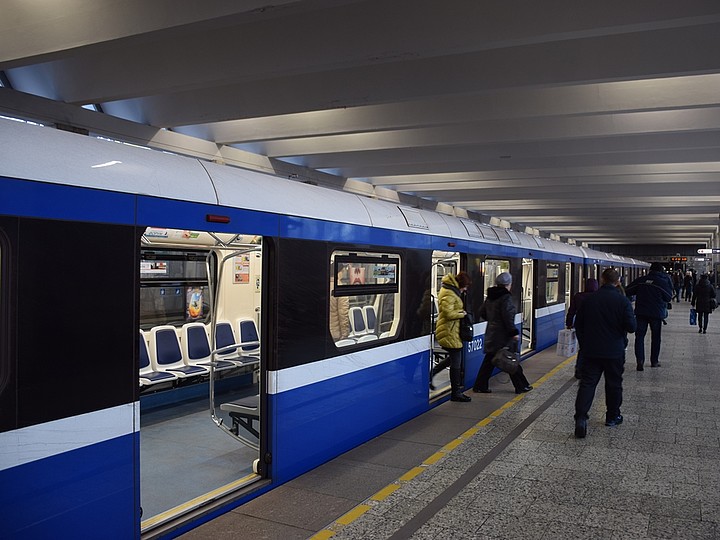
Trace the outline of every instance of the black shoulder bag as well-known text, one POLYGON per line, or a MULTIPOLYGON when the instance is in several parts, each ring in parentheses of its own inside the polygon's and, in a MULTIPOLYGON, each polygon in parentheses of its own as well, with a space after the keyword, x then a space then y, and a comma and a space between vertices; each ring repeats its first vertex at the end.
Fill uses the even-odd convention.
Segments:
POLYGON ((462 342, 469 342, 474 339, 473 316, 468 312, 465 301, 459 289, 443 283, 442 287, 452 290, 462 301, 466 314, 459 322, 459 336, 462 342))

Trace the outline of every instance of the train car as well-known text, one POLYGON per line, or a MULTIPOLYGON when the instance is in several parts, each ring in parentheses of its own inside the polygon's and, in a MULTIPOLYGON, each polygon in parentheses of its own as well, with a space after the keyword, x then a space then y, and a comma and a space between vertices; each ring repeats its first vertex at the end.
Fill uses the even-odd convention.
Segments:
MULTIPOLYGON (((524 358, 555 343, 570 296, 583 278, 607 264, 635 271, 645 263, 615 259, 582 248, 474 221, 310 185, 279 177, 20 122, 0 119, 0 481, 0 538, 53 537, 60 529, 78 537, 139 538, 172 537, 237 506, 426 411, 450 396, 446 374, 430 380, 430 369, 442 353, 433 344, 435 300, 443 274, 464 270, 473 277, 467 308, 476 313, 498 272, 512 273, 524 358)), ((464 384, 471 385, 482 360, 483 321, 464 351, 464 384)))

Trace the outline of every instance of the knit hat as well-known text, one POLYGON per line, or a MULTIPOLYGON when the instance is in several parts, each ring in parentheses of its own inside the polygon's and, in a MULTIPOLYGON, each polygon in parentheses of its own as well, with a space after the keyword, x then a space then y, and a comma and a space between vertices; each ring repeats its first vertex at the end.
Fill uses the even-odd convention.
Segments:
POLYGON ((503 272, 497 276, 495 281, 496 285, 500 286, 504 286, 508 285, 512 283, 512 278, 511 274, 507 272, 503 272))

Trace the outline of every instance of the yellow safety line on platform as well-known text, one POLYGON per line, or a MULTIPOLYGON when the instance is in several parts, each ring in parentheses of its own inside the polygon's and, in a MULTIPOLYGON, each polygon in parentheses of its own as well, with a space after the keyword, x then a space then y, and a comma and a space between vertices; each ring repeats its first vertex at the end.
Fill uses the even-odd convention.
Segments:
MULTIPOLYGON (((486 426, 508 409, 524 398, 526 394, 519 394, 481 420, 474 426, 445 445, 441 449, 430 456, 422 462, 421 466, 415 467, 400 477, 395 481, 369 497, 366 501, 348 512, 322 530, 312 536, 309 540, 325 540, 334 536, 339 529, 351 523, 371 509, 372 506, 366 503, 381 501, 424 472, 428 466, 435 464, 452 450, 476 434, 481 428, 486 426)), ((559 364, 535 382, 534 386, 540 386, 577 357, 571 356, 559 364)))

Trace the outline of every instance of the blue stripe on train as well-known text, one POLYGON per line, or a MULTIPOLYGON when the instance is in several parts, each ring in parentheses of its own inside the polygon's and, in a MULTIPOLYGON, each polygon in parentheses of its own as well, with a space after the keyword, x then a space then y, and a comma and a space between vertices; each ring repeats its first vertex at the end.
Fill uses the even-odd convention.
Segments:
POLYGON ((135 223, 135 196, 133 195, 89 188, 73 187, 47 183, 0 178, 0 214, 55 219, 77 220, 106 223, 131 224, 135 223))
POLYGON ((137 475, 133 463, 139 444, 138 434, 131 434, 100 443, 0 471, 0 538, 113 538, 124 539, 139 538, 139 510, 136 498, 137 475))
POLYGON ((428 410, 428 391, 427 368, 429 361, 428 351, 302 387, 269 396, 269 413, 274 423, 271 427, 273 444, 272 455, 273 464, 272 477, 274 482, 283 483, 383 433, 428 410))
POLYGON ((565 329, 565 310, 561 310, 556 312, 536 319, 536 350, 540 351, 557 343, 557 338, 559 330, 565 329))

